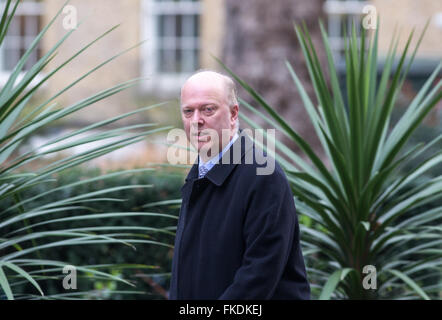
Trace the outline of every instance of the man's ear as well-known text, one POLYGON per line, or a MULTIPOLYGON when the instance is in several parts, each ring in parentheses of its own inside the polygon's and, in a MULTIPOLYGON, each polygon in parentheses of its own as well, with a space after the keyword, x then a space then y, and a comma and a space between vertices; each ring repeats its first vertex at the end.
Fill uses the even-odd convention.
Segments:
POLYGON ((231 114, 233 118, 233 120, 235 120, 236 122, 236 120, 239 116, 239 106, 237 105, 233 105, 235 106, 231 108, 231 114))

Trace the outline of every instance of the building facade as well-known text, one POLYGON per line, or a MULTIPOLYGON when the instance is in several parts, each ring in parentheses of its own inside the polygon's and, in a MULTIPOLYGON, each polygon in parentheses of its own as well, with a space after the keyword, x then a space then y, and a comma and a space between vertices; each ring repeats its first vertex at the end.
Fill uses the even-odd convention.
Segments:
MULTIPOLYGON (((72 0, 65 8, 60 0, 25 0, 20 5, 0 52, 0 84, 5 83, 14 66, 37 35, 53 18, 60 10, 60 15, 48 30, 38 47, 31 55, 28 68, 74 27, 72 34, 57 51, 57 55, 45 71, 48 72, 105 32, 118 25, 116 29, 100 39, 70 63, 40 90, 41 97, 46 98, 53 96, 97 66, 98 70, 55 99, 59 105, 69 105, 117 84, 135 78, 143 78, 136 87, 94 104, 70 117, 65 126, 76 126, 98 121, 160 101, 172 101, 165 112, 152 112, 140 118, 129 118, 122 123, 148 121, 180 125, 178 106, 179 88, 188 75, 200 68, 221 69, 213 56, 225 61, 265 97, 269 96, 270 102, 302 133, 309 136, 309 128, 305 126, 306 114, 301 110, 299 98, 290 96, 293 85, 286 90, 284 84, 289 76, 283 62, 291 51, 297 63, 303 63, 299 47, 293 47, 292 51, 284 49, 297 41, 292 25, 294 19, 306 19, 314 26, 319 18, 324 20, 337 64, 342 64, 344 24, 351 28, 351 21, 361 21, 374 11, 380 18, 381 32, 379 36, 380 57, 386 54, 395 28, 399 29, 402 35, 399 42, 399 49, 405 45, 408 35, 414 27, 418 36, 428 21, 428 28, 410 74, 419 84, 442 59, 442 2, 431 0, 312 0, 308 2, 299 0, 244 0, 240 2, 232 0, 72 0), (103 66, 99 66, 106 60, 125 51, 128 51, 103 66), (288 36, 277 38, 275 32, 286 32, 288 36), (239 50, 249 50, 240 56, 239 50), (273 66, 270 61, 281 61, 273 66), (270 71, 264 68, 271 65, 270 71)), ((307 84, 308 76, 306 72, 300 79, 307 84)), ((419 39, 416 35, 413 44, 419 39)))

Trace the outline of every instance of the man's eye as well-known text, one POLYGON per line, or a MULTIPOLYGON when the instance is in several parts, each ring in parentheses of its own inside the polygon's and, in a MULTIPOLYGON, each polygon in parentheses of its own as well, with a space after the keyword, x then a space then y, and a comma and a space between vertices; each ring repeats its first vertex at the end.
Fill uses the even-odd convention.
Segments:
POLYGON ((207 108, 203 108, 205 109, 203 110, 205 114, 212 114, 215 110, 215 108, 213 107, 205 107, 207 108))
POLYGON ((186 115, 190 115, 192 112, 192 110, 188 109, 184 110, 183 109, 183 113, 186 115))

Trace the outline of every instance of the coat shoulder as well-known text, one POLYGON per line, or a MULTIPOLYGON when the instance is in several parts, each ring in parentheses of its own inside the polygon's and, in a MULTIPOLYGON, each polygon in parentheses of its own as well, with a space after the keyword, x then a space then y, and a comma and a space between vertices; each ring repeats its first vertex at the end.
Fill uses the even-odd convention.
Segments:
POLYGON ((287 178, 285 172, 277 161, 263 150, 255 145, 253 145, 253 148, 244 156, 243 161, 238 167, 237 170, 241 172, 240 177, 243 179, 266 182, 273 181, 280 183, 284 182, 287 183, 287 178))

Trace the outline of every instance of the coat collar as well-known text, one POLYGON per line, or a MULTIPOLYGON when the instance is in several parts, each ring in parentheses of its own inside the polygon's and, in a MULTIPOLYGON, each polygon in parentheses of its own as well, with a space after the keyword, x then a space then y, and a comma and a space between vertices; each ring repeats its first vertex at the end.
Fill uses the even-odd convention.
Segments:
MULTIPOLYGON (((216 185, 221 186, 232 171, 238 163, 235 163, 233 154, 234 150, 241 148, 241 159, 240 163, 243 163, 243 159, 245 155, 253 146, 253 142, 250 138, 244 131, 240 129, 238 138, 232 145, 223 155, 219 163, 215 164, 215 166, 207 173, 205 177, 210 181, 216 185)), ((192 167, 186 179, 186 183, 190 180, 196 180, 198 177, 198 161, 198 156, 195 163, 192 167)))

